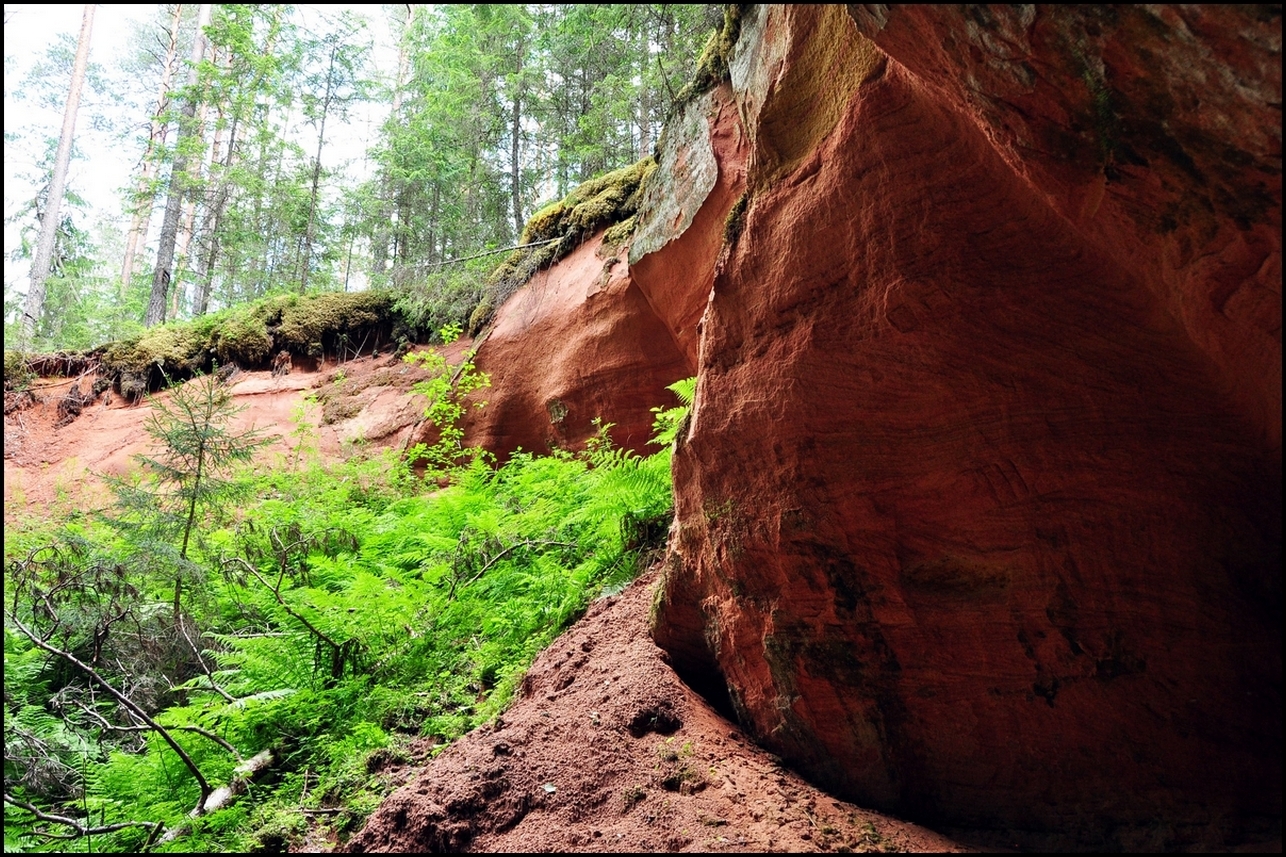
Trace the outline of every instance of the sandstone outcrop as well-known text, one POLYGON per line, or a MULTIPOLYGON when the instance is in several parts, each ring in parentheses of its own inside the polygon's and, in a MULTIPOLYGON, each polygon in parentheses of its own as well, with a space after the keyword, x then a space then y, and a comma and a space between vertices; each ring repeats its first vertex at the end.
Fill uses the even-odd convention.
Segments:
POLYGON ((1281 28, 1280 8, 879 6, 761 6, 741 12, 728 83, 687 104, 666 130, 628 254, 592 240, 503 305, 478 360, 496 381, 474 436, 497 452, 581 444, 597 416, 617 423, 615 441, 641 451, 666 383, 697 373, 697 403, 675 453, 676 523, 652 634, 692 683, 727 701, 762 743, 845 798, 936 824, 1029 831, 1031 844, 1125 847, 1227 847, 1259 820, 1279 833, 1281 797, 1281 28))
POLYGON ((713 284, 716 261, 725 238, 727 217, 744 193, 747 143, 730 87, 724 85, 686 105, 669 123, 661 145, 661 163, 645 197, 638 227, 629 251, 631 272, 656 313, 666 324, 694 374, 698 358, 699 335, 698 324, 713 284))
POLYGON ((694 371, 632 277, 627 259, 604 245, 601 231, 551 268, 539 272, 500 308, 488 335, 478 348, 477 367, 491 376, 492 386, 474 396, 487 401, 485 409, 470 412, 469 440, 503 457, 520 448, 541 454, 557 448, 577 448, 596 433, 595 419, 615 424, 610 433, 615 444, 645 454, 652 434, 652 406, 673 404, 666 386, 694 371))
POLYGON ((559 263, 537 273, 498 310, 489 333, 478 349, 477 366, 492 377, 492 387, 485 391, 486 409, 471 413, 470 440, 502 456, 520 448, 541 453, 553 448, 578 448, 595 433, 594 419, 615 424, 610 434, 617 445, 642 453, 652 452, 652 407, 676 404, 666 386, 696 373, 699 320, 710 292, 727 216, 744 189, 746 146, 730 88, 725 85, 692 100, 669 125, 660 161, 639 216, 639 225, 630 246, 610 247, 600 232, 559 263))
POLYGON ((1068 843, 1141 847, 1222 846, 1227 830, 1259 817, 1280 825, 1281 689, 1280 11, 1013 7, 763 7, 746 13, 730 69, 749 154, 743 227, 721 251, 700 329, 697 405, 675 458, 677 522, 653 635, 696 682, 726 682, 739 717, 767 746, 847 798, 939 823, 1073 834, 1068 843))

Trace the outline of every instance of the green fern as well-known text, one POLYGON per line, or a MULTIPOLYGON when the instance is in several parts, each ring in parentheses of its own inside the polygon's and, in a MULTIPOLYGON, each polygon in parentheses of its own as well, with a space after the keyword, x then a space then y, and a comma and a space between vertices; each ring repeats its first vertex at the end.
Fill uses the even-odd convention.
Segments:
MULTIPOLYGON (((190 553, 202 584, 187 591, 191 645, 180 640, 167 663, 138 660, 140 675, 157 687, 156 716, 165 724, 198 726, 222 737, 246 754, 274 748, 274 779, 215 816, 193 823, 186 815, 196 801, 195 787, 172 750, 150 735, 108 736, 52 706, 47 659, 6 627, 5 693, 18 704, 18 716, 6 717, 6 744, 14 722, 62 749, 69 784, 62 793, 25 791, 26 798, 55 810, 74 793, 97 821, 147 820, 187 826, 173 848, 240 851, 253 843, 253 832, 320 800, 365 812, 380 798, 363 763, 369 752, 395 749, 418 733, 451 740, 504 708, 534 656, 583 611, 590 598, 628 583, 665 534, 671 516, 670 447, 646 457, 613 446, 605 424, 586 454, 517 455, 497 470, 478 460, 453 470, 453 485, 430 495, 415 494, 402 465, 390 458, 355 459, 335 466, 303 461, 297 470, 235 475, 249 500, 233 522, 203 521, 204 541, 190 553)), ((123 569, 108 602, 91 586, 82 587, 85 622, 111 604, 126 603, 145 629, 168 618, 167 573, 132 554, 128 534, 85 520, 59 536, 62 580, 87 569, 123 569)), ((181 743, 216 785, 229 777, 236 758, 206 737, 183 732, 181 743)), ((134 830, 93 839, 97 850, 138 850, 145 836, 134 830)), ((6 840, 31 846, 32 819, 6 811, 6 840)), ((28 552, 43 542, 35 535, 6 533, 6 548, 28 552)), ((75 675, 60 677, 65 694, 80 693, 75 675)), ((92 637, 80 630, 67 638, 75 645, 92 637)))
POLYGON ((691 377, 676 382, 666 387, 678 397, 681 403, 679 407, 667 408, 655 407, 651 409, 655 416, 653 426, 654 436, 649 443, 667 448, 671 447, 686 428, 691 409, 695 400, 696 377, 691 377))

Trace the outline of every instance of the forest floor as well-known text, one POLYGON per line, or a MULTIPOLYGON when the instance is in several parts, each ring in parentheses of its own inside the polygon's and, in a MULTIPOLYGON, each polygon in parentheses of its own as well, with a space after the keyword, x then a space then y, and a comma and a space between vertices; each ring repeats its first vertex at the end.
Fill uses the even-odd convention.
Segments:
POLYGON ((836 799, 803 780, 754 743, 678 678, 648 634, 648 617, 659 570, 652 569, 619 594, 595 600, 585 615, 538 657, 524 679, 518 697, 500 718, 469 733, 430 761, 411 760, 390 766, 384 773, 399 787, 349 842, 344 850, 409 852, 470 850, 488 852, 821 851, 960 852, 968 849, 932 831, 836 799))
MULTIPOLYGON (((370 765, 395 791, 346 846, 350 850, 603 851, 962 851, 966 848, 934 832, 835 799, 792 773, 679 680, 646 629, 657 572, 652 570, 620 593, 595 600, 585 616, 536 659, 509 711, 433 756, 433 742, 423 739, 370 765)), ((76 381, 50 378, 33 384, 34 399, 4 415, 4 521, 104 507, 111 499, 101 475, 126 476, 150 443, 143 426, 151 409, 100 396, 68 422, 57 407, 76 381)), ((240 426, 256 428, 275 439, 267 451, 286 464, 314 447, 324 459, 346 455, 363 446, 402 445, 418 423, 424 402, 409 392, 423 372, 384 356, 274 378, 269 372, 242 372, 231 378, 240 426)), ((299 851, 334 850, 335 838, 319 825, 293 847, 299 851)))

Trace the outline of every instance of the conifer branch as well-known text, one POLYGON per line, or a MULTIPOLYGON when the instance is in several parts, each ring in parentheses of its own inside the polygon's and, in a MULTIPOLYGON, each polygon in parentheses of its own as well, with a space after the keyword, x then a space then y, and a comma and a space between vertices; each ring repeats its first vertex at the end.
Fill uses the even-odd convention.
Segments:
POLYGON ((164 827, 162 822, 130 821, 90 827, 72 818, 44 812, 28 802, 20 800, 6 792, 2 795, 4 802, 31 813, 37 820, 64 825, 73 828, 74 834, 57 834, 39 830, 31 831, 37 835, 52 839, 74 839, 88 836, 114 832, 134 827, 150 828, 152 832, 141 850, 148 851, 164 827))
POLYGON ((92 667, 80 660, 71 653, 56 647, 43 640, 11 613, 9 618, 16 628, 36 646, 42 650, 59 658, 78 669, 102 688, 120 704, 158 733, 175 752, 197 782, 201 791, 201 798, 197 808, 203 806, 213 790, 195 762, 174 737, 168 729, 155 721, 139 706, 113 686, 92 667))

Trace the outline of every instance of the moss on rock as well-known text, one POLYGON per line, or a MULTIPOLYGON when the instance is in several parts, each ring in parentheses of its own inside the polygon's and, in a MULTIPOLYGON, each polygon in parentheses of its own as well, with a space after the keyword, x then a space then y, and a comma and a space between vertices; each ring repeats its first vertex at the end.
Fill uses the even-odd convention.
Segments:
POLYGON ((687 103, 729 78, 729 62, 731 53, 740 35, 742 18, 749 6, 745 4, 726 4, 724 8, 723 20, 718 28, 711 33, 698 60, 694 77, 680 92, 676 98, 676 107, 687 103))
POLYGON ((346 337, 351 347, 358 347, 360 343, 352 341, 357 334, 379 325, 389 319, 393 308, 393 297, 385 292, 363 292, 359 293, 327 293, 315 295, 306 301, 302 298, 290 301, 282 307, 279 325, 275 333, 278 348, 286 348, 298 354, 305 346, 314 347, 318 342, 326 350, 328 337, 341 341, 346 337))
POLYGON ((522 235, 522 243, 540 245, 516 250, 489 275, 484 296, 471 315, 468 332, 474 336, 489 320, 497 307, 539 270, 550 266, 568 255, 585 240, 602 228, 615 224, 617 228, 610 231, 611 243, 620 244, 632 234, 635 216, 641 203, 647 180, 656 169, 656 162, 649 156, 634 164, 586 181, 562 200, 543 207, 528 220, 522 235))
POLYGON ((731 246, 735 246, 744 226, 746 214, 750 198, 750 194, 748 190, 739 197, 730 210, 725 220, 724 229, 724 244, 731 246))
POLYGON ((468 322, 466 333, 470 338, 476 337, 483 327, 491 318, 495 310, 490 295, 485 295, 472 312, 468 322))
POLYGON ((603 241, 604 246, 613 252, 622 244, 631 238, 637 225, 637 213, 607 229, 604 234, 603 241))

